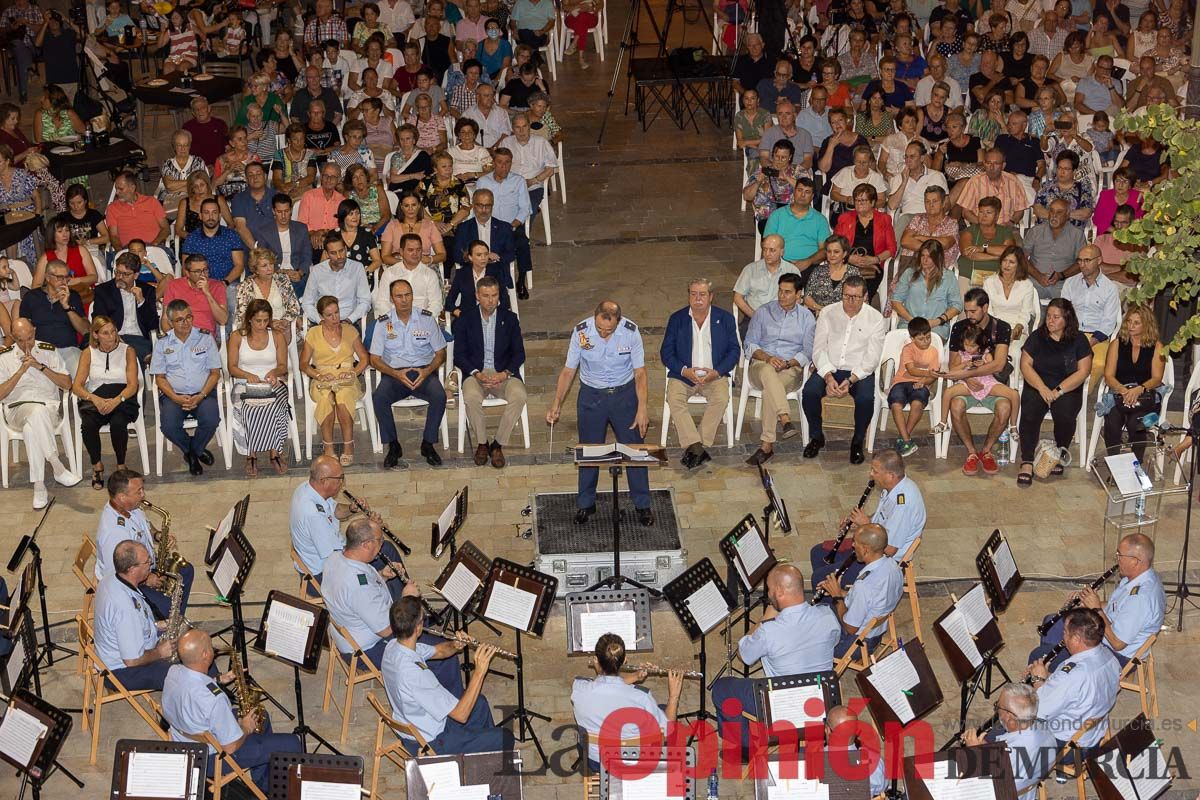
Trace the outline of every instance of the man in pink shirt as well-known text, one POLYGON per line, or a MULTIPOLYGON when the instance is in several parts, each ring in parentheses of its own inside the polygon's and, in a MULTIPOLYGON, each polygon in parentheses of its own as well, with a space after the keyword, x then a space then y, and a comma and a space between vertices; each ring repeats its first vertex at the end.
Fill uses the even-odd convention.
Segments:
POLYGON ((107 207, 105 222, 108 228, 111 242, 116 249, 126 248, 130 240, 139 239, 149 245, 160 245, 166 240, 169 230, 165 212, 158 200, 153 197, 139 194, 137 190, 137 180, 133 172, 125 171, 118 175, 114 183, 116 197, 107 207))
MULTIPOLYGON (((193 325, 217 337, 218 326, 224 326, 228 319, 225 284, 208 278, 208 262, 203 255, 194 254, 186 257, 181 279, 171 280, 162 299, 164 309, 174 299, 184 300, 193 311, 193 325)), ((162 314, 161 326, 164 333, 169 329, 168 315, 162 314)))
POLYGON ((308 227, 313 250, 323 249, 325 236, 329 231, 338 229, 336 214, 338 206, 345 198, 338 190, 340 179, 339 167, 331 161, 322 166, 320 177, 320 185, 316 188, 308 190, 302 195, 297 220, 308 227))
MULTIPOLYGON (((481 0, 466 0, 463 8, 464 16, 458 22, 455 28, 455 41, 460 44, 469 40, 478 44, 487 39, 486 28, 487 17, 481 14, 481 0)), ((463 53, 463 59, 476 57, 473 49, 469 54, 463 53)))

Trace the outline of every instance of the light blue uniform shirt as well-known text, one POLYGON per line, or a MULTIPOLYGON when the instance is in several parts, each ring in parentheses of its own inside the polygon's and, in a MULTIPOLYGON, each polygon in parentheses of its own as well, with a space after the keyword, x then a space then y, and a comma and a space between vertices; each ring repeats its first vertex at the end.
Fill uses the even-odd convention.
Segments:
MULTIPOLYGON (((373 566, 348 558, 341 551, 330 555, 325 562, 322 583, 322 593, 331 617, 354 638, 358 646, 366 651, 380 641, 379 631, 390 630, 390 609, 392 598, 385 582, 373 566)), ((344 653, 352 652, 349 645, 335 629, 333 636, 339 650, 344 653)))
POLYGON ((437 352, 446 347, 445 339, 435 317, 425 310, 413 310, 407 323, 401 322, 394 308, 378 321, 371 342, 369 354, 382 357, 385 363, 392 368, 423 367, 431 364, 437 352))
POLYGON ((194 326, 185 343, 180 341, 172 329, 156 341, 148 371, 149 375, 164 375, 175 392, 183 395, 196 394, 203 388, 212 370, 222 368, 220 350, 212 336, 194 326))
POLYGON ((643 343, 637 324, 623 317, 607 341, 601 337, 597 330, 594 317, 589 317, 575 326, 569 346, 566 362, 568 368, 580 370, 580 381, 589 387, 603 389, 620 387, 632 381, 634 370, 645 367, 643 343))
POLYGON ((1035 724, 1027 729, 1003 733, 996 738, 998 742, 1004 743, 1007 747, 1019 800, 1034 800, 1038 783, 1045 776, 1040 766, 1043 756, 1048 767, 1053 757, 1044 754, 1052 753, 1056 748, 1054 737, 1045 729, 1035 724))
POLYGON ((394 717, 414 727, 428 743, 443 732, 449 714, 457 706, 458 700, 440 684, 425 662, 435 654, 433 646, 417 643, 414 651, 393 639, 384 649, 381 668, 385 688, 394 717))
POLYGON ((98 580, 114 573, 113 554, 115 547, 124 540, 134 540, 145 546, 148 550, 152 569, 155 564, 154 544, 148 521, 140 508, 135 508, 128 518, 119 513, 110 503, 106 503, 101 512, 96 534, 97 549, 95 556, 94 574, 98 580))
POLYGON ((343 268, 336 272, 331 269, 327 260, 312 266, 302 300, 305 317, 312 322, 318 322, 317 304, 321 297, 328 295, 337 298, 341 319, 356 323, 371 310, 371 297, 365 269, 361 263, 348 258, 343 268))
POLYGON ((494 199, 493 216, 497 219, 510 224, 515 220, 519 220, 523 225, 527 223, 532 213, 532 205, 526 180, 515 172, 510 172, 503 182, 497 180, 493 173, 489 172, 478 179, 476 183, 476 190, 487 189, 493 193, 494 199))
POLYGON ((139 659, 159 642, 159 635, 151 608, 139 590, 112 573, 101 579, 96 590, 94 613, 95 644, 97 653, 104 665, 111 670, 123 669, 127 666, 124 662, 139 659))
POLYGON ((1105 608, 1105 612, 1112 624, 1112 633, 1128 645, 1118 653, 1125 658, 1131 658, 1150 636, 1162 628, 1165 610, 1165 594, 1161 579, 1155 570, 1150 569, 1133 579, 1122 578, 1113 592, 1105 608))
MULTIPOLYGON (((209 731, 221 745, 228 745, 242 737, 243 732, 228 697, 210 676, 204 673, 193 670, 181 664, 170 666, 165 679, 162 694, 163 715, 170 725, 169 737, 172 741, 190 743, 194 741, 191 737, 209 731)), ((209 754, 215 754, 214 749, 210 745, 209 754)))
MULTIPOLYGON (((665 731, 667 726, 667 717, 648 690, 627 683, 620 676, 598 675, 594 679, 578 678, 574 680, 571 697, 576 723, 591 734, 598 735, 607 717, 614 712, 623 709, 636 708, 649 714, 656 722, 660 730, 665 731)), ((639 726, 628 724, 622 726, 621 739, 636 739, 639 735, 639 726)), ((599 748, 595 745, 589 745, 588 758, 599 763, 599 748)))
POLYGON ((784 310, 776 299, 761 306, 750 319, 745 342, 745 356, 750 357, 760 349, 771 355, 787 360, 796 359, 801 367, 811 364, 816 323, 815 318, 810 310, 797 303, 790 312, 784 310))
POLYGON ((332 552, 343 550, 344 540, 340 532, 340 523, 335 516, 336 498, 325 499, 315 491, 309 482, 305 481, 293 493, 289 516, 292 545, 302 561, 312 575, 321 575, 325 562, 332 552))
POLYGON ((775 619, 762 623, 752 634, 741 637, 738 647, 743 663, 752 664, 761 659, 765 673, 769 677, 810 673, 832 669, 834 649, 841 636, 842 629, 833 610, 827 605, 814 606, 806 602, 783 609, 775 619))
POLYGON ((926 510, 922 495, 916 483, 906 475, 892 490, 882 490, 879 504, 870 521, 884 528, 888 536, 888 545, 896 548, 896 552, 891 558, 897 563, 901 562, 909 547, 916 538, 922 535, 926 520, 926 510))
POLYGON ((1108 714, 1114 705, 1119 686, 1120 665, 1108 646, 1099 645, 1071 656, 1051 674, 1038 690, 1038 717, 1054 738, 1064 742, 1072 738, 1087 719, 1100 718, 1101 722, 1079 738, 1080 747, 1087 748, 1099 744, 1106 736, 1108 728, 1108 714))
POLYGON ((495 338, 497 322, 497 314, 494 310, 490 316, 485 316, 480 312, 482 330, 484 353, 484 361, 483 359, 484 370, 494 370, 495 366, 495 338))
MULTIPOLYGON (((895 561, 885 557, 878 559, 864 567, 844 598, 847 610, 843 618, 844 623, 858 627, 859 633, 872 618, 886 616, 895 609, 903 593, 904 583, 903 572, 895 561)), ((867 634, 867 638, 881 636, 887 629, 886 622, 882 622, 867 634)))

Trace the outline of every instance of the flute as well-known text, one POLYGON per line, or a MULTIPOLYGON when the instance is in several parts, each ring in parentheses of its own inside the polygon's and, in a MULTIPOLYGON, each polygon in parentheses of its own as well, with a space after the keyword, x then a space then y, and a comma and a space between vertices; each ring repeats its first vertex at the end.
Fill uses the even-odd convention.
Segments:
MULTIPOLYGON (((404 544, 390 529, 380 518, 379 524, 383 533, 404 556, 411 555, 411 548, 404 544)), ((347 490, 343 488, 343 494, 351 503, 355 507, 360 511, 366 512, 366 505, 347 490)))
MULTIPOLYGON (((833 574, 834 579, 839 582, 851 565, 857 561, 856 557, 852 552, 847 559, 837 569, 833 574)), ((827 597, 828 593, 824 588, 819 586, 814 590, 813 595, 808 602, 813 605, 817 605, 827 597)))
MULTIPOLYGON (((625 664, 619 669, 624 672, 645 672, 648 676, 663 677, 669 674, 671 668, 660 666, 649 662, 637 664, 625 664)), ((702 673, 698 671, 684 671, 682 676, 686 679, 702 680, 703 676, 702 673)))
MULTIPOLYGON (((1037 630, 1040 636, 1044 636, 1065 614, 1078 607, 1082 602, 1081 598, 1077 596, 1072 598, 1057 612, 1038 625, 1037 630)), ((1114 565, 1102 574, 1088 586, 1093 590, 1098 590, 1119 570, 1119 563, 1114 565)))
MULTIPOLYGON (((1040 659, 1041 663, 1045 665, 1049 665, 1066 647, 1065 640, 1057 644, 1047 653, 1040 659)), ((1033 685, 1033 677, 1032 673, 1025 677, 1022 682, 1028 685, 1033 685)))
MULTIPOLYGON (((449 632, 445 631, 441 628, 430 626, 423 627, 423 632, 448 640, 460 642, 470 647, 478 647, 488 644, 478 639, 463 632, 449 632)), ((496 654, 507 659, 516 661, 518 657, 516 653, 496 647, 496 654)))
MULTIPOLYGON (((832 549, 824 558, 824 563, 828 564, 832 564, 840 547, 852 526, 851 518, 848 516, 833 543, 832 549)), ((856 509, 861 510, 864 506, 875 486, 875 479, 870 479, 857 504, 856 509)))

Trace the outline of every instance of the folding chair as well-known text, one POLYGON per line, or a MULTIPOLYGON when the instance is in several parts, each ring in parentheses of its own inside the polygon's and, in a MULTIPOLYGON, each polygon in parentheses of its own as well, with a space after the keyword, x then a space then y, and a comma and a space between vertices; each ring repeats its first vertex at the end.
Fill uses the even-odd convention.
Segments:
POLYGON ((208 779, 208 785, 212 800, 221 800, 223 787, 240 780, 246 790, 257 800, 267 800, 267 798, 257 786, 248 771, 237 763, 233 753, 231 753, 215 739, 211 733, 206 731, 196 737, 215 751, 213 774, 208 779))
POLYGON ((866 669, 894 649, 898 649, 899 645, 893 611, 884 617, 874 617, 862 627, 855 640, 845 655, 835 661, 834 670, 839 678, 848 669, 859 671, 866 669), (874 653, 869 652, 867 646, 868 633, 886 621, 887 629, 874 653))
MULTIPOLYGON (((96 585, 97 581, 94 576, 94 570, 88 568, 89 562, 96 556, 96 546, 89 536, 85 533, 72 565, 72 571, 84 588, 84 596, 80 616, 87 623, 92 624, 96 585)), ((78 664, 77 671, 83 675, 86 665, 86 659, 84 654, 81 650, 78 656, 78 664)))
POLYGON ((1038 800, 1047 800, 1045 782, 1059 767, 1068 777, 1073 779, 1076 786, 1078 800, 1087 800, 1085 784, 1087 771, 1084 765, 1079 741, 1083 735, 1101 722, 1103 718, 1094 718, 1085 721, 1078 731, 1072 736, 1067 745, 1055 761, 1047 775, 1038 785, 1038 800))
MULTIPOLYGON (((601 743, 599 735, 584 731, 585 730, 579 727, 580 738, 579 745, 580 753, 577 765, 583 777, 583 800, 600 800, 600 774, 592 772, 588 765, 588 753, 592 745, 599 747, 601 743)), ((642 743, 640 738, 621 739, 619 747, 623 748, 640 747, 642 743)), ((605 756, 605 751, 599 750, 602 762, 605 756)))
MULTIPOLYGON (((1103 425, 1103 418, 1098 414, 1094 414, 1087 450, 1086 458, 1087 468, 1091 469, 1092 461, 1096 456, 1103 425)), ((1175 376, 1173 360, 1168 356, 1164 365, 1163 384, 1168 387, 1164 394, 1160 407, 1163 412, 1159 415, 1165 417, 1171 394, 1173 393, 1175 376)), ((1102 379, 1097 384, 1096 400, 1099 401, 1101 394, 1108 390, 1106 383, 1102 379)), ((1185 404, 1185 408, 1190 407, 1185 404)))
POLYGON ((1125 665, 1120 675, 1120 689, 1138 692, 1142 711, 1148 718, 1158 718, 1159 710, 1152 648, 1158 636, 1157 632, 1149 637, 1125 665))
MULTIPOLYGON (((874 453, 876 433, 885 431, 890 414, 890 408, 887 398, 891 380, 902 368, 899 359, 904 346, 910 341, 911 337, 907 329, 899 329, 888 332, 885 336, 879 366, 876 371, 874 394, 875 404, 872 421, 868 428, 866 440, 866 450, 874 453)), ((929 427, 931 432, 940 421, 941 394, 943 386, 942 379, 936 379, 931 387, 931 395, 925 411, 929 416, 929 427)), ((939 362, 944 352, 942 340, 938 334, 933 333, 931 347, 939 355, 939 362)), ((906 414, 910 407, 906 404, 903 410, 906 414)))
POLYGON ((406 761, 414 758, 438 755, 430 747, 415 727, 397 720, 392 716, 390 708, 381 703, 372 691, 367 693, 368 701, 378 716, 372 765, 370 797, 382 797, 378 792, 379 768, 384 757, 403 771, 406 761), (405 738, 417 743, 417 753, 411 753, 404 744, 405 738), (384 745, 385 732, 390 730, 395 738, 389 745, 384 745))
MULTIPOLYGON (((458 413, 457 440, 458 452, 463 454, 466 435, 469 428, 465 411, 465 400, 463 394, 463 386, 465 378, 457 367, 452 371, 458 375, 457 409, 458 413)), ((527 402, 521 412, 519 423, 522 431, 524 445, 527 451, 530 447, 530 431, 527 402)), ((485 396, 482 403, 483 409, 505 406, 509 403, 503 398, 490 397, 485 396)), ((523 365, 519 372, 520 379, 524 382, 524 370, 523 365)))
MULTIPOLYGON (((728 447, 732 448, 734 444, 734 422, 732 380, 724 416, 724 420, 727 434, 728 447)), ((664 395, 660 445, 665 447, 667 443, 671 413, 664 395)), ((707 406, 707 401, 702 395, 690 395, 687 401, 689 405, 707 406)), ((669 385, 669 370, 663 370, 667 375, 666 379, 669 385)))
POLYGON ((297 597, 303 598, 315 604, 324 605, 324 599, 321 593, 321 587, 319 582, 306 566, 293 546, 289 548, 293 563, 299 573, 299 582, 297 597), (315 596, 308 591, 309 587, 315 592, 315 596))
POLYGON ((331 617, 329 621, 331 630, 327 630, 329 654, 322 711, 328 712, 331 701, 342 716, 340 743, 346 743, 352 712, 354 687, 360 683, 375 680, 383 687, 383 678, 380 672, 365 656, 363 650, 348 632, 331 617), (333 695, 334 674, 335 664, 345 676, 345 693, 342 706, 338 704, 338 699, 333 695), (351 646, 352 650, 349 654, 342 654, 336 646, 333 634, 334 629, 351 646))
POLYGON ((904 577, 904 593, 908 594, 916 639, 923 641, 920 605, 915 574, 915 554, 921 543, 922 537, 918 536, 911 544, 903 556, 900 564, 904 577))
MULTIPOLYGON (((7 420, 8 403, 0 403, 0 481, 5 489, 9 487, 10 457, 13 464, 19 463, 18 442, 25 441, 21 431, 11 427, 7 420)), ((69 392, 63 392, 61 400, 61 419, 53 434, 62 440, 62 450, 70 470, 76 474, 80 471, 76 450, 74 446, 72 420, 68 398, 69 392)))

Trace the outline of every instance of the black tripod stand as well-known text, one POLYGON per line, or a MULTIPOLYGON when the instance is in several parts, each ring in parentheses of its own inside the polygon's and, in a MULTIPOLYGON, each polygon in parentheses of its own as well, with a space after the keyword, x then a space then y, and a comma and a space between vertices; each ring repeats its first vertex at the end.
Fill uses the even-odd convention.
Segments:
MULTIPOLYGON (((47 667, 53 667, 55 650, 65 655, 78 655, 75 651, 53 642, 51 636, 51 625, 49 621, 46 594, 46 584, 44 580, 42 555, 36 539, 57 499, 52 497, 44 510, 41 518, 32 533, 22 538, 7 565, 7 570, 11 572, 15 571, 23 559, 27 551, 31 554, 39 602, 43 640, 38 646, 38 652, 33 660, 35 668, 35 676, 43 658, 47 667)), ((19 585, 16 592, 20 593, 23 589, 19 585)), ((40 675, 37 687, 40 693, 40 675)))
POLYGON ((1191 456, 1188 472, 1188 497, 1185 515, 1184 535, 1175 588, 1171 604, 1167 612, 1175 611, 1177 616, 1176 630, 1182 631, 1185 606, 1189 605, 1196 606, 1195 601, 1191 600, 1192 592, 1188 584, 1187 569, 1195 494, 1197 470, 1197 461, 1200 457, 1200 401, 1196 401, 1185 413, 1185 427, 1158 427, 1159 435, 1167 433, 1181 433, 1191 438, 1191 456))
POLYGON ((612 575, 587 588, 586 591, 591 592, 600 589, 620 589, 627 585, 646 590, 655 600, 661 597, 660 591, 631 578, 626 577, 621 574, 620 560, 621 554, 621 533, 619 483, 622 467, 618 465, 610 465, 609 470, 612 480, 612 502, 613 546, 614 566, 612 575))
POLYGON ((544 766, 548 764, 547 756, 532 724, 533 718, 549 723, 551 718, 543 714, 530 710, 527 706, 525 696, 524 662, 522 647, 522 633, 520 629, 515 629, 516 642, 515 659, 517 690, 517 707, 499 723, 499 727, 505 727, 511 722, 516 722, 513 733, 517 740, 523 742, 532 740, 544 766))
POLYGON ((1011 682, 1011 678, 997 658, 994 651, 986 653, 983 657, 984 661, 976 670, 971 680, 962 684, 960 707, 960 723, 958 731, 942 749, 943 751, 960 742, 963 734, 967 728, 967 719, 971 704, 981 688, 985 698, 989 698, 1005 684, 1011 682), (1004 680, 998 684, 994 683, 994 670, 998 670, 1004 680))

